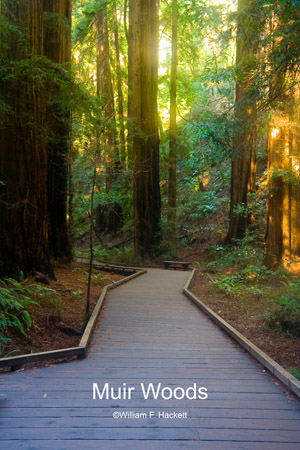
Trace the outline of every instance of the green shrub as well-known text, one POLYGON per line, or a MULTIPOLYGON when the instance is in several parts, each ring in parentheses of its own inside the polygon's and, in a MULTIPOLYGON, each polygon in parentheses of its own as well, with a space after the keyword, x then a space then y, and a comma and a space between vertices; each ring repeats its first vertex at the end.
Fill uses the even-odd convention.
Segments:
POLYGON ((5 335, 6 330, 9 328, 17 328, 24 336, 26 333, 26 328, 30 328, 32 324, 31 317, 28 311, 28 307, 32 304, 38 304, 31 299, 29 289, 22 284, 22 283, 10 278, 4 280, 0 280, 0 341, 7 343, 9 339, 5 335))
POLYGON ((10 328, 17 328, 21 334, 26 335, 26 330, 32 326, 32 320, 29 312, 28 311, 30 305, 40 305, 31 298, 34 296, 41 298, 50 294, 56 294, 56 290, 36 284, 26 285, 23 281, 21 275, 21 281, 17 281, 14 279, 9 278, 4 280, 0 280, 0 343, 6 343, 10 340, 7 336, 7 330, 10 328))
POLYGON ((266 319, 267 324, 272 328, 279 328, 286 331, 295 336, 300 336, 300 282, 289 282, 288 289, 286 293, 280 296, 276 296, 272 297, 272 301, 276 301, 273 307, 273 311, 266 319))
POLYGON ((293 368, 289 370, 289 373, 295 377, 296 378, 300 380, 300 368, 296 367, 298 368, 293 368))
POLYGON ((260 296, 262 293, 262 289, 258 283, 265 278, 269 273, 265 266, 258 266, 250 264, 240 271, 232 274, 222 274, 217 277, 219 278, 213 278, 209 275, 208 275, 213 283, 218 289, 223 291, 228 295, 239 296, 245 293, 256 295, 260 296))

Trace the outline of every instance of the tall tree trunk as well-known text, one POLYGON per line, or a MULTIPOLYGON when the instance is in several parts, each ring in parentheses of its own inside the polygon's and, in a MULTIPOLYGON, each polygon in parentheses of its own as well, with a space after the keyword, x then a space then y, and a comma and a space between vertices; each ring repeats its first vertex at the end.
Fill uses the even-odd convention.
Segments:
POLYGON ((231 180, 230 210, 229 219, 229 228, 225 242, 230 243, 236 239, 241 239, 245 234, 249 221, 249 215, 247 210, 249 193, 255 192, 256 168, 256 103, 249 91, 251 86, 250 74, 244 69, 246 60, 249 56, 253 55, 256 49, 253 43, 253 33, 251 19, 245 15, 244 11, 250 4, 252 0, 238 0, 238 7, 237 42, 236 58, 237 78, 235 85, 235 128, 234 132, 232 161, 231 180))
MULTIPOLYGON (((39 79, 35 79, 34 72, 28 69, 28 63, 21 77, 6 80, 2 86, 6 101, 13 110, 13 114, 8 114, 3 124, 0 133, 0 178, 1 182, 0 193, 0 275, 16 275, 21 270, 26 273, 36 270, 54 276, 50 262, 48 239, 49 224, 47 206, 47 171, 48 157, 43 134, 45 110, 42 86, 39 79)), ((8 1, 2 2, 2 12, 9 17, 13 17, 16 25, 21 26, 29 49, 33 54, 42 54, 43 43, 42 20, 42 1, 21 0, 17 2, 8 1)), ((24 48, 19 34, 16 33, 8 38, 4 58, 8 61, 21 61, 24 57, 31 58, 24 48)))
POLYGON ((97 93, 101 100, 102 114, 103 114, 102 119, 104 123, 103 142, 105 156, 106 176, 106 190, 108 191, 112 182, 116 175, 117 162, 118 158, 116 154, 115 120, 115 115, 114 98, 111 73, 109 48, 108 29, 106 3, 104 3, 98 12, 95 24, 96 34, 97 62, 97 93))
MULTIPOLYGON (((50 227, 49 234, 51 242, 52 252, 55 259, 71 261, 71 248, 68 230, 67 217, 68 163, 70 144, 70 111, 64 111, 61 106, 58 97, 60 94, 59 88, 49 79, 48 86, 47 121, 48 135, 49 136, 47 146, 49 158, 48 167, 48 210, 50 217, 50 227)), ((43 0, 44 20, 44 55, 55 63, 70 66, 71 62, 71 24, 72 0, 43 0)))
MULTIPOLYGON (((265 262, 268 267, 276 266, 282 263, 287 266, 291 260, 300 257, 300 159, 299 126, 298 122, 299 112, 298 102, 281 94, 282 108, 280 114, 274 116, 270 125, 268 148, 268 169, 270 174, 268 187, 267 212, 266 258, 265 262)), ((299 101, 299 92, 294 92, 294 98, 299 101)))
POLYGON ((125 134, 124 117, 124 103, 122 85, 121 65, 120 60, 119 36, 118 27, 117 14, 116 5, 116 1, 114 0, 113 6, 114 16, 114 37, 115 41, 116 63, 117 84, 118 100, 118 111, 120 131, 119 153, 121 165, 125 166, 126 160, 125 134))
POLYGON ((128 106, 129 129, 132 148, 134 171, 134 225, 135 237, 134 241, 135 251, 135 256, 153 255, 155 242, 159 239, 160 223, 160 211, 161 207, 159 179, 159 148, 158 125, 157 95, 158 59, 158 1, 142 0, 130 0, 129 7, 129 83, 128 106))
MULTIPOLYGON (((265 263, 269 268, 282 264, 287 267, 291 261, 300 259, 300 149, 299 102, 300 98, 299 79, 299 70, 295 73, 293 67, 290 72, 285 65, 285 69, 273 71, 273 76, 270 82, 269 95, 270 103, 274 110, 273 116, 270 122, 270 128, 268 138, 268 168, 269 176, 267 206, 266 254, 265 263), (292 79, 295 86, 289 85, 292 79)), ((282 38, 276 31, 282 24, 282 20, 286 20, 283 10, 277 5, 278 11, 276 17, 275 12, 270 22, 270 28, 274 37, 271 51, 276 55, 276 48, 278 44, 282 45, 282 38)), ((292 14, 299 15, 299 9, 295 6, 292 14)), ((287 37, 285 37, 287 51, 289 51, 287 37)))
MULTIPOLYGON (((105 160, 106 174, 106 192, 113 188, 119 174, 120 166, 120 159, 117 151, 116 138, 116 131, 114 97, 110 61, 107 15, 106 3, 103 3, 100 10, 98 11, 95 23, 97 55, 97 92, 101 102, 102 110, 103 131, 100 139, 102 146, 105 160)), ((122 221, 122 217, 121 206, 117 203, 106 205, 98 205, 96 224, 99 229, 115 233, 120 226, 122 221)))
POLYGON ((168 218, 169 228, 174 236, 176 230, 176 182, 177 148, 176 123, 176 87, 177 65, 177 19, 178 15, 177 0, 172 0, 172 47, 170 95, 170 124, 169 147, 169 174, 168 197, 168 218))

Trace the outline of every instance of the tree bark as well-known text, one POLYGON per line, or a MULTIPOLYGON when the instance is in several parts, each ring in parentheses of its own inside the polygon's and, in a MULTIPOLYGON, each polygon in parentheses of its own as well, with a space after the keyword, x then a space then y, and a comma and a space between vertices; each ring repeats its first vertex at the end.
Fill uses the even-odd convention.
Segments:
MULTIPOLYGON (((17 276, 20 270, 27 274, 33 271, 39 271, 54 277, 50 261, 48 240, 49 220, 47 208, 47 168, 48 160, 44 137, 45 111, 43 88, 39 80, 35 78, 34 73, 27 68, 23 75, 4 82, 2 86, 6 101, 13 111, 12 115, 8 114, 2 125, 0 133, 0 184, 0 275, 17 276)), ((2 2, 2 12, 9 18, 13 17, 16 25, 21 27, 30 52, 38 55, 42 54, 43 43, 42 20, 42 1, 21 0, 17 2, 2 2)), ((26 56, 24 46, 20 41, 20 34, 16 33, 7 40, 4 57, 5 61, 20 61, 26 56)))
POLYGON ((244 11, 250 4, 252 0, 238 0, 238 9, 239 17, 237 27, 237 45, 236 56, 237 78, 235 85, 235 126, 233 142, 233 148, 231 178, 230 211, 229 218, 229 229, 225 241, 228 244, 237 239, 243 238, 249 223, 248 202, 249 193, 255 192, 256 170, 256 103, 249 91, 251 87, 250 75, 243 68, 244 63, 248 56, 254 55, 255 51, 255 46, 252 41, 251 19, 246 18, 244 11), (250 20, 250 24, 246 25, 246 20, 250 20))
MULTIPOLYGON (((114 187, 120 170, 120 160, 116 143, 116 128, 114 98, 113 87, 110 63, 110 54, 108 32, 107 14, 106 3, 104 3, 98 12, 95 23, 96 38, 97 56, 97 93, 100 98, 102 113, 103 128, 100 137, 101 145, 105 161, 106 175, 106 190, 107 192, 114 187)), ((97 210, 97 227, 106 231, 115 233, 121 225, 122 221, 119 203, 105 205, 98 205, 97 210)))
POLYGON ((116 5, 116 1, 114 0, 113 6, 114 14, 114 38, 115 42, 116 62, 117 87, 118 97, 118 111, 120 131, 119 154, 120 161, 124 168, 127 160, 125 141, 124 111, 124 102, 122 86, 122 82, 121 67, 120 58, 119 37, 118 26, 116 5))
MULTIPOLYGON (((70 147, 70 111, 64 111, 61 106, 58 97, 60 93, 59 87, 50 80, 48 81, 47 124, 48 137, 47 148, 49 160, 48 163, 48 210, 50 218, 50 225, 49 236, 53 255, 55 259, 70 261, 72 256, 67 220, 68 163, 70 147)), ((71 24, 72 0, 43 0, 44 22, 44 55, 56 64, 63 64, 69 68, 71 64, 71 24)))
POLYGON ((130 0, 129 7, 129 74, 128 113, 130 138, 132 147, 134 178, 134 230, 135 234, 134 245, 136 257, 153 256, 155 243, 159 239, 160 225, 160 211, 161 207, 159 179, 159 148, 158 125, 157 95, 158 59, 158 1, 142 0, 130 0))
MULTIPOLYGON (((289 98, 282 98, 283 109, 279 115, 273 117, 270 127, 268 146, 268 170, 270 174, 269 178, 267 204, 267 223, 266 246, 266 257, 265 262, 268 267, 273 267, 282 263, 287 266, 291 260, 296 259, 300 257, 300 157, 299 130, 297 109, 299 109, 297 101, 292 103, 289 108, 289 98)), ((299 99, 299 93, 294 92, 295 98, 299 99)))
POLYGON ((116 175, 117 164, 115 126, 115 115, 114 98, 110 62, 108 31, 106 3, 104 3, 99 11, 98 11, 95 23, 97 56, 97 93, 100 98, 102 113, 103 114, 102 119, 104 123, 103 130, 103 142, 106 172, 106 190, 109 190, 112 182, 116 175))
MULTIPOLYGON (((268 167, 269 177, 267 203, 267 223, 265 264, 271 268, 282 264, 287 268, 292 261, 299 261, 300 257, 300 151, 299 102, 300 98, 299 75, 294 68, 288 69, 286 65, 280 70, 275 71, 270 81, 269 94, 270 103, 273 108, 273 116, 270 122, 270 127, 268 137, 268 167)), ((276 55, 277 43, 282 44, 282 37, 277 32, 285 18, 281 8, 279 7, 277 16, 273 15, 270 25, 274 38, 271 51, 276 55)), ((288 36, 285 37, 287 53, 289 50, 288 36)), ((292 14, 299 15, 299 11, 296 6, 292 14)))
POLYGON ((178 15, 177 0, 172 0, 172 47, 170 91, 170 124, 169 147, 169 174, 168 197, 168 225, 173 237, 176 231, 176 174, 177 156, 176 115, 176 87, 177 65, 177 17, 178 15))

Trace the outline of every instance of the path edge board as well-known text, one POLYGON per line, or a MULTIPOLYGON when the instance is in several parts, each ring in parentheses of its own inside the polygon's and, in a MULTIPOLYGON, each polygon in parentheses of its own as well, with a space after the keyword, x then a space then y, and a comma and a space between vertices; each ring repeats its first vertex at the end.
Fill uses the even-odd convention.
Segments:
POLYGON ((80 342, 79 347, 85 349, 85 355, 87 350, 87 349, 92 333, 93 329, 95 325, 103 303, 105 298, 108 291, 117 287, 120 285, 130 281, 135 278, 146 273, 148 271, 145 269, 139 270, 135 273, 127 277, 112 283, 104 287, 91 316, 85 330, 80 342))
POLYGON ((249 340, 206 305, 189 290, 191 284, 195 275, 196 269, 193 269, 192 272, 183 289, 183 293, 207 315, 221 328, 236 341, 257 360, 270 372, 295 394, 300 398, 300 382, 286 370, 249 340))

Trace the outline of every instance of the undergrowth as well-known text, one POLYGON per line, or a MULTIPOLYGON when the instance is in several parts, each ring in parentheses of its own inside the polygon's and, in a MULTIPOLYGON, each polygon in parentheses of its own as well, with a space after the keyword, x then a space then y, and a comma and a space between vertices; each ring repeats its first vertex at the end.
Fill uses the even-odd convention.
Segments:
POLYGON ((25 336, 27 331, 32 325, 32 319, 29 310, 30 306, 34 305, 39 306, 39 303, 32 298, 41 298, 49 294, 56 294, 55 290, 36 284, 26 285, 22 278, 22 273, 19 281, 9 278, 0 281, 0 351, 3 344, 7 344, 10 339, 8 336, 8 329, 15 329, 25 336))
POLYGON ((296 336, 300 336, 300 281, 292 281, 287 284, 285 291, 282 295, 275 295, 271 297, 273 311, 266 317, 266 322, 271 328, 280 329, 285 331, 292 335, 296 336))

